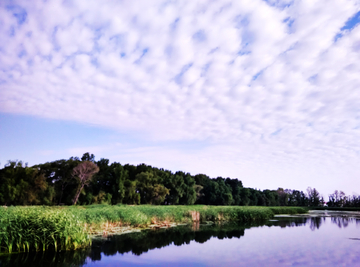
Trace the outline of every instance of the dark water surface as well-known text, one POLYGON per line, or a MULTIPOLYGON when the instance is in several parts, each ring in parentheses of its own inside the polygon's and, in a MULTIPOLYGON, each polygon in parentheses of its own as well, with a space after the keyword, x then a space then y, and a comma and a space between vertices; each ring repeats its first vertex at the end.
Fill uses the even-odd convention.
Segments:
POLYGON ((0 257, 0 266, 143 266, 360 266, 360 213, 352 212, 334 212, 312 211, 309 215, 293 216, 278 216, 274 219, 259 225, 222 224, 181 226, 167 229, 153 230, 148 230, 136 233, 113 236, 106 239, 94 239, 92 248, 70 252, 50 253, 26 253, 0 257))

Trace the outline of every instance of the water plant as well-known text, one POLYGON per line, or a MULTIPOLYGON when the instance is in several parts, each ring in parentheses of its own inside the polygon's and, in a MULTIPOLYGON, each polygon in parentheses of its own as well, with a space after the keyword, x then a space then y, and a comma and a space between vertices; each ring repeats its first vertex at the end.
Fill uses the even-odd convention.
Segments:
POLYGON ((287 214, 304 213, 308 210, 297 207, 260 207, 238 206, 216 206, 194 205, 185 206, 179 205, 164 205, 160 206, 148 205, 131 206, 127 205, 92 205, 88 206, 52 207, 39 206, 7 207, 0 207, 0 253, 39 251, 52 250, 72 250, 88 246, 91 242, 91 235, 109 231, 123 226, 143 228, 151 224, 166 225, 173 223, 189 223, 195 221, 205 222, 214 221, 258 222, 268 220, 276 214, 287 214))
POLYGON ((90 238, 83 221, 75 214, 66 209, 43 207, 6 207, 0 208, 0 253, 24 252, 35 251, 44 251, 49 249, 54 250, 66 250, 75 249, 86 246, 90 243, 90 238))

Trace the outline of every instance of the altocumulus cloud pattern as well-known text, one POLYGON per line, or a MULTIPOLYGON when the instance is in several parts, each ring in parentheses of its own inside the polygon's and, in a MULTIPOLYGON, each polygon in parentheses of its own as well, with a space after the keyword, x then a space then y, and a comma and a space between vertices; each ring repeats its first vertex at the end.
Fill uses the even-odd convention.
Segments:
MULTIPOLYGON (((235 1, 83 1, 0 1, 0 112, 23 114, 95 124, 116 129, 139 132, 154 140, 179 141, 199 140, 208 142, 207 153, 220 155, 224 161, 232 161, 234 166, 245 162, 284 166, 310 159, 327 168, 335 162, 354 162, 354 167, 359 160, 360 116, 360 2, 355 0, 299 1, 252 0, 235 1)), ((349 183, 353 183, 358 172, 349 176, 349 183)))

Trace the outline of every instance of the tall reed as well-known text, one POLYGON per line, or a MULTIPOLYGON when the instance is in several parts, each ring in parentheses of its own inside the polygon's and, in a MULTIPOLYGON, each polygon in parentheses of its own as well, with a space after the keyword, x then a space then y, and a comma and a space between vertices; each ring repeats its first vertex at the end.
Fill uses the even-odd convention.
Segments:
POLYGON ((91 242, 90 233, 100 233, 110 227, 130 226, 135 227, 145 227, 151 224, 168 224, 172 222, 181 223, 189 223, 195 220, 202 222, 213 221, 259 222, 270 219, 276 214, 291 214, 308 212, 307 210, 299 207, 261 207, 227 206, 205 206, 201 205, 185 206, 163 206, 143 205, 137 206, 117 205, 113 206, 105 205, 92 205, 90 206, 52 207, 0 207, 0 253, 39 251, 52 250, 71 250, 88 246, 91 242))
POLYGON ((87 232, 84 222, 75 214, 65 209, 45 207, 14 207, 4 208, 0 208, 0 252, 7 253, 33 251, 44 251, 49 249, 56 250, 66 250, 75 249, 86 246, 91 242, 90 237, 87 232))

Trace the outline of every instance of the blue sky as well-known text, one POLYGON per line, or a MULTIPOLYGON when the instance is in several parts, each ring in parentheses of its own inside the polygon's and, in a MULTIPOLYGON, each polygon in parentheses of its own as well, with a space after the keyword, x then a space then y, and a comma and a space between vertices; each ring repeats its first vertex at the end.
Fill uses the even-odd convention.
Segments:
POLYGON ((245 186, 263 189, 280 187, 304 190, 309 186, 317 188, 325 197, 336 189, 343 190, 348 194, 360 194, 360 146, 358 141, 360 136, 360 3, 354 0, 294 1, 256 0, 246 1, 104 1, 0 1, 0 168, 9 160, 22 160, 30 165, 80 155, 86 152, 94 153, 97 159, 108 158, 112 161, 135 164, 144 163, 167 169, 242 179, 245 186))

